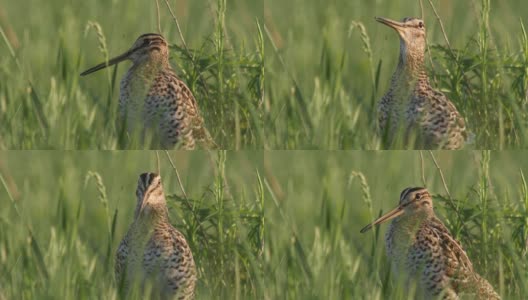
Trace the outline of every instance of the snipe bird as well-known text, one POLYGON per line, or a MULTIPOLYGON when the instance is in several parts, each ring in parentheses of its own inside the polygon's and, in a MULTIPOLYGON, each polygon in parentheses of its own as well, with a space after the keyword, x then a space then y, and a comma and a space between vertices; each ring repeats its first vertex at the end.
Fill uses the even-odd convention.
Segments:
POLYGON ((121 81, 120 90, 119 110, 122 121, 130 134, 144 142, 146 134, 150 134, 154 141, 153 147, 189 149, 194 149, 197 142, 204 148, 215 148, 216 145, 204 125, 204 121, 200 114, 197 103, 192 93, 182 80, 177 77, 169 62, 169 52, 168 43, 162 35, 154 33, 140 35, 131 48, 122 54, 82 72, 81 77, 126 60, 132 60, 132 65, 121 81))
POLYGON ((398 33, 400 42, 400 52, 397 67, 392 76, 389 88, 378 104, 378 123, 381 136, 390 144, 395 142, 397 136, 402 136, 404 143, 408 143, 413 137, 416 143, 415 147, 427 149, 459 149, 463 147, 468 137, 465 122, 452 102, 442 93, 432 88, 425 67, 426 31, 424 21, 420 19, 408 17, 399 22, 385 18, 376 17, 377 21, 392 28, 398 33))
POLYGON ((387 253, 392 264, 392 270, 396 276, 402 276, 407 285, 414 282, 426 299, 434 299, 440 297, 444 299, 459 299, 459 296, 465 295, 479 299, 501 299, 490 284, 475 271, 471 262, 459 242, 455 240, 443 223, 436 217, 433 208, 432 198, 427 189, 420 187, 403 189, 398 206, 361 230, 362 234, 377 225, 393 219, 385 236, 387 253))
POLYGON ((163 189, 160 176, 153 173, 145 173, 140 175, 136 191, 137 201, 134 216, 134 220, 120 244, 116 253, 115 270, 116 280, 119 286, 128 294, 137 284, 140 291, 149 283, 153 291, 163 299, 193 299, 197 274, 195 264, 191 250, 186 241, 185 237, 176 229, 170 223, 163 189))

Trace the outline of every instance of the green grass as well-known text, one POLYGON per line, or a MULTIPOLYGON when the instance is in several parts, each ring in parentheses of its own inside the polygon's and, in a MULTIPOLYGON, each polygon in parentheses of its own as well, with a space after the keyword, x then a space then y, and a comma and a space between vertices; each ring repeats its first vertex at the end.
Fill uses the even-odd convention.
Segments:
MULTIPOLYGON (((376 131, 377 103, 387 89, 399 53, 399 40, 394 31, 376 22, 373 16, 382 16, 400 20, 406 16, 421 16, 420 1, 352 1, 338 0, 327 2, 309 0, 273 1, 265 7, 266 46, 268 50, 265 63, 267 75, 264 119, 267 149, 380 149, 382 145, 376 131)), ((515 0, 504 2, 484 0, 476 1, 432 1, 444 26, 452 50, 450 50, 428 0, 423 0, 424 12, 429 50, 426 55, 427 67, 434 87, 445 93, 454 103, 477 138, 470 149, 513 149, 528 148, 528 116, 526 112, 528 89, 528 42, 525 22, 528 18, 528 7, 525 1, 515 0)))
MULTIPOLYGON (((0 126, 0 149, 119 149, 127 147, 127 138, 119 138, 117 105, 120 79, 129 66, 130 62, 80 78, 80 72, 128 49, 140 34, 158 31, 156 1, 100 1, 76 2, 55 0, 44 3, 40 1, 7 1, 0 4, 0 51, 3 55, 0 59, 0 112, 2 119, 0 126)), ((263 2, 233 0, 169 1, 182 30, 185 45, 180 38, 175 21, 170 13, 165 0, 160 0, 160 30, 171 44, 171 61, 177 73, 194 93, 208 129, 221 149, 263 149, 262 117, 259 108, 263 98, 264 68, 263 36, 260 32, 263 2)))
POLYGON ((428 152, 423 152, 425 184, 422 180, 422 165, 419 151, 392 151, 374 152, 358 151, 338 152, 304 151, 278 152, 265 152, 266 188, 266 223, 265 274, 275 274, 269 278, 265 295, 269 299, 412 299, 412 295, 399 284, 391 272, 385 249, 384 237, 388 223, 361 235, 360 229, 397 205, 400 193, 406 187, 426 185, 432 194, 436 213, 444 222, 451 232, 462 244, 477 271, 488 280, 505 299, 526 299, 528 295, 528 265, 526 259, 528 248, 528 191, 526 181, 528 166, 524 152, 433 152, 443 173, 450 196, 446 192, 439 173, 428 152))
MULTIPOLYGON (((428 152, 423 152, 423 165, 419 151, 267 151, 269 152, 170 152, 182 180, 183 194, 175 171, 163 152, 160 158, 160 166, 172 223, 187 237, 199 269, 198 299, 407 299, 406 291, 392 276, 383 238, 387 224, 361 235, 358 230, 382 213, 396 206, 399 194, 405 187, 426 185, 434 196, 435 211, 466 250, 476 270, 491 282, 504 299, 524 299, 528 294, 528 266, 526 262, 528 231, 528 162, 523 151, 478 152, 466 151, 433 152, 445 179, 445 188, 439 171, 428 152)), ((132 220, 136 200, 134 193, 139 173, 158 170, 155 152, 109 152, 14 151, 0 152, 0 223, 0 299, 117 298, 116 285, 113 278, 113 256, 118 243, 132 220)))
MULTIPOLYGON (((0 299, 117 299, 117 287, 113 276, 114 252, 132 221, 136 201, 135 190, 139 174, 148 171, 157 171, 156 152, 75 152, 45 151, 23 152, 0 152, 0 283, 0 299)), ((160 154, 161 172, 172 224, 184 234, 193 252, 199 275, 197 299, 258 299, 264 289, 261 255, 264 244, 263 186, 261 179, 262 152, 246 152, 218 152, 211 155, 205 152, 174 152, 170 154, 179 172, 185 192, 181 191, 175 172, 164 153, 160 154)))
MULTIPOLYGON (((170 1, 188 48, 183 43, 164 0, 160 0, 160 29, 171 44, 171 63, 196 96, 208 129, 221 148, 252 151, 224 152, 170 152, 183 181, 181 186, 165 153, 160 153, 161 171, 172 223, 187 237, 199 269, 198 299, 408 299, 408 292, 392 275, 383 240, 386 224, 362 236, 358 231, 381 213, 394 207, 404 187, 426 185, 434 195, 435 211, 466 250, 477 271, 491 282, 504 299, 528 298, 528 194, 526 153, 520 151, 482 152, 433 152, 446 179, 445 187, 429 152, 413 151, 332 151, 259 151, 265 149, 378 149, 383 147, 375 129, 376 103, 386 89, 396 63, 399 42, 395 33, 374 21, 374 15, 398 19, 421 15, 419 1, 329 1, 299 0, 281 1, 197 0, 170 1)), ((0 299, 118 299, 113 274, 113 252, 132 220, 138 174, 157 170, 156 152, 109 152, 17 151, 0 153, 0 291, 0 299)), ((119 81, 129 63, 81 78, 79 72, 127 49, 140 33, 157 32, 158 20, 155 1, 90 1, 80 2, 31 0, 0 2, 0 100, 0 149, 122 149, 129 142, 120 136, 116 122, 119 81)), ((433 1, 449 39, 450 49, 428 0, 423 0, 429 47, 427 65, 434 86, 444 92, 455 104, 476 136, 475 149, 520 149, 528 146, 528 32, 522 20, 528 20, 526 1, 433 1)))

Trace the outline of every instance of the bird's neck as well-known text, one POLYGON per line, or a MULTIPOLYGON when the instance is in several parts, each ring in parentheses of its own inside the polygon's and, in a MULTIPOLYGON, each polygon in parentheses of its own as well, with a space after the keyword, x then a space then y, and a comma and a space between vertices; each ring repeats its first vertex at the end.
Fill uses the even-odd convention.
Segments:
POLYGON ((402 91, 413 91, 417 83, 422 84, 429 84, 425 67, 424 52, 423 50, 415 47, 407 47, 405 43, 401 41, 400 46, 400 52, 398 61, 398 65, 392 77, 391 88, 402 91))
POLYGON ((135 61, 133 65, 130 69, 130 72, 135 74, 140 75, 140 77, 146 78, 151 80, 155 78, 162 70, 171 68, 168 60, 160 57, 153 58, 147 57, 141 60, 135 61))
POLYGON ((136 219, 136 223, 137 223, 146 228, 153 228, 160 223, 164 223, 168 222, 168 211, 166 206, 161 204, 149 204, 148 207, 144 207, 142 211, 139 214, 136 219))
POLYGON ((413 242, 416 235, 423 223, 427 221, 431 216, 430 214, 425 212, 415 213, 411 215, 403 215, 393 220, 390 226, 394 228, 394 238, 399 241, 408 244, 413 242))

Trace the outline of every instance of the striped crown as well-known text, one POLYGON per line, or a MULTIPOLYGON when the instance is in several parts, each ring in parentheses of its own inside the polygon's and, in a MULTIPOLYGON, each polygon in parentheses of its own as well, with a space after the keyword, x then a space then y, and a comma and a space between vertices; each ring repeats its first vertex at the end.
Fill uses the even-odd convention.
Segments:
POLYGON ((158 187, 161 187, 161 178, 159 174, 148 172, 150 173, 144 173, 139 176, 136 192, 137 200, 137 204, 135 212, 135 217, 139 216, 139 213, 144 201, 146 201, 150 193, 158 187))
POLYGON ((430 195, 427 189, 423 187, 414 187, 410 188, 406 188, 401 192, 400 197, 399 204, 403 206, 405 206, 417 200, 421 199, 425 196, 429 196, 430 198, 430 195))
POLYGON ((132 52, 134 52, 138 50, 147 48, 150 50, 154 49, 161 50, 161 47, 167 47, 168 44, 163 36, 159 34, 155 33, 149 33, 141 35, 137 38, 132 47, 132 52))

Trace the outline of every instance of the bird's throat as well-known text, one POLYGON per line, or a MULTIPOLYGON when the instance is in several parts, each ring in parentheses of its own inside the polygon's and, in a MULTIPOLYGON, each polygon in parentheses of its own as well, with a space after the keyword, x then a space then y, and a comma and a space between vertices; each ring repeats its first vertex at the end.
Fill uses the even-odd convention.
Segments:
POLYGON ((401 77, 404 77, 408 80, 418 79, 425 74, 425 68, 424 55, 423 50, 417 49, 410 47, 403 41, 401 41, 400 46, 400 52, 399 56, 398 65, 395 74, 401 77))

